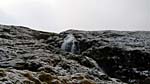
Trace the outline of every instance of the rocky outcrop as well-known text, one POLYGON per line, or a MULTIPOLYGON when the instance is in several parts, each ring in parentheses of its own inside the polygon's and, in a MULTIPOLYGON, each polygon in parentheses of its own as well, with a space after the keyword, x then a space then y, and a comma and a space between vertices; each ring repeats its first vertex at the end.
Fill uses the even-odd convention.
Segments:
MULTIPOLYGON (((77 55, 72 53, 66 52, 63 50, 61 48, 65 34, 59 34, 47 32, 36 31, 25 27, 19 26, 12 26, 0 25, 0 83, 3 84, 123 84, 123 82, 122 82, 118 79, 113 78, 106 74, 97 63, 97 62, 87 55, 79 54, 77 55)), ((83 44, 80 48, 82 49, 82 54, 83 52, 83 44)), ((84 51, 88 50, 86 47, 84 51)))
POLYGON ((0 84, 124 84, 124 82, 131 84, 149 84, 150 70, 150 32, 146 31, 137 31, 133 32, 125 31, 86 31, 70 30, 62 32, 59 34, 47 32, 38 31, 30 29, 25 27, 19 26, 12 26, 0 25, 0 84), (69 34, 73 35, 74 40, 76 40, 72 42, 78 42, 78 45, 70 46, 69 50, 62 48, 62 44, 63 46, 65 41, 64 39, 69 34), (76 51, 80 51, 80 53, 76 53, 76 51))
POLYGON ((74 34, 74 35, 80 43, 80 45, 81 55, 86 56, 87 56, 94 59, 99 65, 109 76, 121 79, 122 81, 135 84, 144 84, 143 81, 148 78, 150 77, 150 33, 149 31, 137 31, 133 32, 125 31, 85 31, 71 30, 67 30, 69 31, 62 32, 61 35, 70 34, 74 34))

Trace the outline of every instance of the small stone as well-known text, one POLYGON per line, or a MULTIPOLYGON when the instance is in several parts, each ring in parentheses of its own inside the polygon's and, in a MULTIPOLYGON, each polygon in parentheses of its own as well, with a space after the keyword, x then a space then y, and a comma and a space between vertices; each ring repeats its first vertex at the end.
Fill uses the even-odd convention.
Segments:
POLYGON ((59 80, 55 79, 51 81, 51 84, 62 84, 59 80))
POLYGON ((81 84, 97 84, 95 83, 94 82, 90 80, 84 79, 85 80, 81 80, 80 83, 81 84))
POLYGON ((5 77, 6 76, 6 72, 4 70, 0 69, 0 77, 5 77))
POLYGON ((38 78, 43 82, 45 82, 49 84, 51 83, 51 82, 54 78, 52 75, 44 72, 42 72, 39 76, 38 78))

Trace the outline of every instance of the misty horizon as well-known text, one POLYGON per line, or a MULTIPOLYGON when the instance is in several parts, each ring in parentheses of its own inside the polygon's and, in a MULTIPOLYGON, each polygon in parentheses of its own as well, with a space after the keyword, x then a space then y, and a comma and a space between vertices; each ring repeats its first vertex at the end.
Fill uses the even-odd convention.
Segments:
POLYGON ((28 27, 36 30, 52 32, 60 32, 71 29, 80 30, 94 31, 107 30, 128 31, 150 31, 150 1, 148 0, 87 0, 43 0, 45 1, 37 0, 21 0, 23 1, 17 0, 12 0, 14 1, 6 0, 0 0, 1 1, 0 6, 0 24, 4 24, 22 26, 28 27))

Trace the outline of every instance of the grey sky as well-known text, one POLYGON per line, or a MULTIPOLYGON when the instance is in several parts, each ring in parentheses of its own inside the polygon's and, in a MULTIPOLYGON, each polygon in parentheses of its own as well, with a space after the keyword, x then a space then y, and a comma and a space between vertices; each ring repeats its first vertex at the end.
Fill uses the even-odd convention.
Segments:
POLYGON ((46 31, 57 32, 72 28, 74 29, 89 30, 149 30, 150 32, 150 0, 0 0, 0 23, 3 24, 8 24, 21 25, 33 28, 34 29, 46 31))

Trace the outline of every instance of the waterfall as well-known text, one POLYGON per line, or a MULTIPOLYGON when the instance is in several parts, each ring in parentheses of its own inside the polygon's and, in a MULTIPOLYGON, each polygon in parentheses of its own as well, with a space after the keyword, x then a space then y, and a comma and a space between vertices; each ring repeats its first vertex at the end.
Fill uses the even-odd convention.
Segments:
POLYGON ((64 41, 61 47, 61 49, 67 51, 67 52, 71 52, 75 54, 79 54, 80 50, 79 47, 79 43, 76 39, 72 34, 68 34, 67 37, 64 38, 64 41))
POLYGON ((87 57, 85 58, 90 61, 98 70, 104 73, 105 73, 101 67, 100 68, 96 61, 91 58, 87 57))

